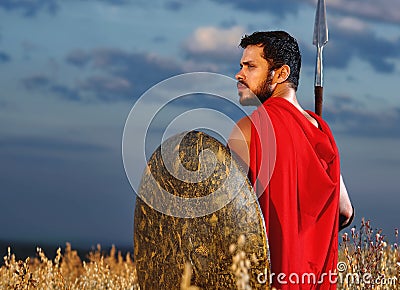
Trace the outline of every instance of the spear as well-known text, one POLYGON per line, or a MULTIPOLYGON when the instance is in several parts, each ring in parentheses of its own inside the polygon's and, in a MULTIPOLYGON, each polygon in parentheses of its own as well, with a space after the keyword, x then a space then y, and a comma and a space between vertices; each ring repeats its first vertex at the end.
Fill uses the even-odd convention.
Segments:
POLYGON ((315 17, 315 21, 313 39, 313 43, 317 48, 317 52, 315 74, 315 109, 315 113, 320 116, 322 115, 323 89, 323 67, 322 54, 324 45, 328 42, 328 30, 326 17, 326 13, 325 0, 318 0, 317 9, 315 17))

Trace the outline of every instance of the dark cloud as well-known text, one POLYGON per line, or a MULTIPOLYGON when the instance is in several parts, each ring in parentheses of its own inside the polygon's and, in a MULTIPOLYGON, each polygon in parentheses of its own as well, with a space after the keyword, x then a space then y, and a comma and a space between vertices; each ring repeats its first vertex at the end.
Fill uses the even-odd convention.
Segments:
POLYGON ((174 61, 166 59, 153 55, 145 53, 131 53, 115 49, 97 49, 92 51, 75 50, 68 54, 65 59, 66 63, 81 69, 85 65, 93 70, 93 75, 83 78, 76 77, 78 79, 73 86, 63 84, 46 75, 41 74, 33 75, 22 80, 23 86, 29 90, 37 90, 46 91, 59 96, 64 99, 72 101, 91 101, 95 100, 106 101, 135 100, 153 85, 167 78, 184 72, 183 68, 174 61))
MULTIPOLYGON (((400 8, 400 2, 396 0, 383 0, 379 1, 371 0, 354 0, 350 1, 344 0, 338 0, 334 1, 326 1, 327 11, 329 15, 331 13, 344 16, 356 17, 367 20, 373 20, 386 23, 400 23, 400 15, 398 12, 400 8)), ((251 0, 247 1, 235 0, 209 0, 216 3, 233 6, 232 7, 246 11, 257 13, 258 12, 268 12, 276 14, 279 16, 285 16, 288 14, 296 14, 300 6, 308 5, 316 8, 317 0, 302 0, 298 1, 292 0, 284 1, 272 0, 268 1, 260 0, 251 0)))
MULTIPOLYGON (((400 38, 396 41, 391 41, 377 35, 377 33, 367 28, 366 23, 361 19, 373 19, 385 22, 395 22, 400 23, 400 14, 396 12, 400 6, 400 2, 393 0, 384 0, 384 5, 380 2, 373 1, 355 0, 350 3, 348 1, 338 0, 327 4, 330 39, 324 52, 324 57, 327 65, 340 69, 346 68, 353 58, 358 58, 369 63, 375 71, 382 73, 392 73, 395 69, 394 59, 400 57, 400 38), (344 19, 352 19, 345 25, 341 25, 344 19), (361 25, 365 26, 360 28, 361 25)), ((291 13, 296 13, 301 5, 312 7, 316 7, 316 0, 286 1, 272 1, 254 0, 250 1, 228 0, 209 0, 224 5, 229 5, 244 11, 256 12, 268 12, 275 13, 280 16, 285 16, 291 13)), ((314 66, 315 62, 315 51, 311 50, 309 46, 304 46, 302 49, 304 64, 314 66)))
MULTIPOLYGON (((44 11, 50 14, 56 14, 62 6, 63 1, 59 0, 0 0, 0 8, 1 8, 7 11, 21 11, 25 17, 32 17, 37 15, 40 11, 44 11)), ((91 2, 102 2, 111 5, 119 6, 132 4, 132 1, 128 0, 95 0, 91 2)), ((135 5, 145 5, 146 1, 136 0, 135 5)), ((170 1, 173 2, 179 2, 177 1, 170 1)))
POLYGON ((97 1, 103 2, 114 5, 125 5, 130 3, 132 1, 128 0, 99 0, 97 1))
POLYGON ((362 136, 372 138, 378 137, 391 138, 400 138, 400 128, 398 125, 400 121, 400 107, 391 108, 388 112, 375 111, 371 111, 368 109, 361 103, 347 96, 330 96, 329 98, 333 101, 332 105, 324 109, 324 116, 330 124, 336 128, 335 131, 352 136, 362 136))
POLYGON ((231 18, 231 19, 226 20, 222 20, 220 24, 220 27, 228 29, 230 28, 238 25, 238 23, 236 19, 231 18))
POLYGON ((247 1, 237 0, 210 0, 219 4, 224 4, 232 6, 235 8, 240 9, 246 11, 257 13, 261 12, 269 12, 274 14, 278 14, 279 16, 289 14, 296 14, 300 4, 301 6, 301 1, 289 0, 285 1, 273 0, 268 1, 262 0, 251 0, 247 1))
POLYGON ((48 87, 51 82, 51 79, 48 77, 44 75, 39 74, 37 75, 33 75, 29 77, 23 79, 22 82, 23 86, 28 90, 42 89, 48 87))
POLYGON ((167 41, 167 38, 163 35, 157 35, 159 36, 155 36, 153 39, 153 42, 156 43, 163 43, 167 41))
POLYGON ((79 49, 75 49, 77 50, 74 50, 69 53, 68 54, 66 58, 67 63, 74 65, 78 67, 82 67, 86 65, 89 62, 90 58, 90 57, 87 52, 84 51, 79 49))
MULTIPOLYGON (((378 36, 376 33, 366 27, 358 29, 351 29, 351 27, 346 27, 338 23, 333 22, 330 26, 329 31, 329 40, 323 52, 324 62, 327 67, 342 69, 347 68, 351 61, 355 58, 369 63, 374 70, 379 73, 392 73, 396 70, 395 61, 400 55, 400 39, 394 40, 388 40, 378 36)), ((315 66, 316 48, 305 44, 299 41, 300 49, 301 47, 303 65, 315 66)))
POLYGON ((370 30, 354 31, 342 29, 338 27, 333 26, 330 32, 330 42, 328 42, 325 52, 327 65, 339 68, 346 68, 352 58, 358 58, 367 62, 372 66, 375 71, 382 73, 392 73, 396 69, 392 59, 400 57, 400 38, 396 41, 389 41, 378 36, 370 30))
POLYGON ((44 10, 51 14, 55 14, 59 8, 58 1, 56 0, 0 0, 0 8, 1 8, 7 11, 11 11, 18 10, 22 11, 24 16, 29 17, 35 16, 40 10, 44 10))
MULTIPOLYGON (((382 0, 378 1, 370 0, 354 0, 350 1, 344 0, 337 0, 335 1, 327 1, 327 6, 328 12, 331 11, 335 13, 352 17, 357 17, 368 21, 372 20, 387 23, 400 24, 400 15, 398 12, 400 8, 400 2, 397 0, 382 0)), ((314 0, 304 0, 313 4, 314 0)))
POLYGON ((29 77, 22 79, 22 84, 27 90, 38 91, 46 91, 50 93, 55 94, 59 96, 63 99, 74 101, 79 101, 83 99, 79 92, 75 89, 68 87, 68 86, 57 83, 55 80, 48 76, 40 74, 36 75, 33 75, 29 77))
POLYGON ((98 49, 88 53, 87 60, 92 68, 94 68, 103 74, 90 77, 80 82, 78 87, 86 92, 94 94, 98 99, 105 100, 116 100, 137 98, 153 85, 167 78, 183 72, 181 66, 174 61, 166 59, 153 55, 145 53, 132 53, 116 49, 98 49))
POLYGON ((79 84, 79 88, 80 90, 89 92, 95 95, 97 99, 105 101, 112 101, 119 97, 118 96, 127 98, 132 95, 133 90, 131 82, 126 79, 120 77, 106 76, 93 76, 86 79, 79 84))
POLYGON ((11 60, 11 56, 4 52, 1 52, 0 50, 0 63, 5 63, 10 61, 11 60))
POLYGON ((165 4, 165 8, 169 9, 167 10, 176 11, 180 11, 182 8, 184 4, 183 2, 179 1, 167 1, 165 4))
POLYGON ((63 99, 70 101, 79 101, 83 100, 83 98, 80 93, 77 89, 71 88, 65 85, 59 84, 53 84, 48 88, 50 92, 54 93, 61 97, 63 99))

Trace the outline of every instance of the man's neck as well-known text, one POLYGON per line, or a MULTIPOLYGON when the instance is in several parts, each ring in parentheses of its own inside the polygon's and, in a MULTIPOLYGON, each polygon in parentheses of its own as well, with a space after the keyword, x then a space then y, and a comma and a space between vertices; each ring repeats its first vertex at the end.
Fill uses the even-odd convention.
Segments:
POLYGON ((304 111, 302 107, 300 105, 297 100, 296 93, 295 89, 294 89, 287 84, 279 84, 275 89, 271 97, 272 98, 276 97, 283 98, 285 99, 291 103, 298 109, 302 112, 304 111))
POLYGON ((283 98, 290 102, 315 126, 318 127, 318 122, 309 114, 303 109, 297 100, 296 93, 296 91, 292 88, 286 85, 283 86, 277 86, 273 93, 274 94, 270 97, 272 98, 276 97, 277 98, 283 98))

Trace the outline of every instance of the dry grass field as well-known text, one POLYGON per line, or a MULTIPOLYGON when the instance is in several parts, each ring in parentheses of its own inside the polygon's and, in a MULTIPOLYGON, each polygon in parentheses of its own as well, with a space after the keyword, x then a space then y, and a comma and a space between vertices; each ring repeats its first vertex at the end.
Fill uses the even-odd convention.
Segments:
MULTIPOLYGON (((135 265, 129 252, 124 258, 114 247, 108 253, 104 253, 99 246, 87 256, 87 260, 82 261, 76 251, 72 249, 69 243, 62 252, 59 248, 54 259, 48 259, 42 250, 38 248, 36 257, 17 261, 10 248, 4 259, 4 264, 0 269, 0 289, 26 290, 31 289, 63 289, 67 290, 84 289, 94 289, 98 290, 107 289, 121 289, 127 290, 140 289, 137 280, 135 265)), ((398 229, 395 230, 395 243, 388 243, 384 234, 379 230, 373 230, 369 221, 363 221, 358 229, 353 228, 343 234, 339 254, 339 260, 337 280, 338 289, 400 289, 400 258, 397 245, 398 237, 398 229)), ((190 283, 191 272, 190 265, 186 265, 181 281, 177 281, 177 285, 180 285, 181 290, 195 290, 200 289, 190 283)), ((234 273, 238 281, 238 289, 250 289, 245 280, 246 269, 234 273)), ((239 269, 233 255, 233 270, 239 269)), ((243 239, 237 244, 243 243, 243 239)))

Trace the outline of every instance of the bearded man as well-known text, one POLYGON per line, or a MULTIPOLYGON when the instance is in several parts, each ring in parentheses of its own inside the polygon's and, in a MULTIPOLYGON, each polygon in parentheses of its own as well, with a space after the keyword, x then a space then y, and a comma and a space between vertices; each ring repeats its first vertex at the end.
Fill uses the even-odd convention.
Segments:
POLYGON ((280 31, 254 32, 242 38, 240 45, 244 50, 240 63, 241 69, 236 75, 240 103, 245 106, 258 106, 254 112, 238 121, 229 138, 228 145, 233 152, 249 169, 249 178, 258 196, 265 222, 270 248, 272 286, 281 289, 336 289, 335 278, 338 255, 338 231, 351 223, 354 213, 347 191, 340 173, 339 153, 332 133, 327 123, 313 112, 305 110, 301 107, 296 97, 301 65, 301 54, 296 40, 286 32, 280 31))

